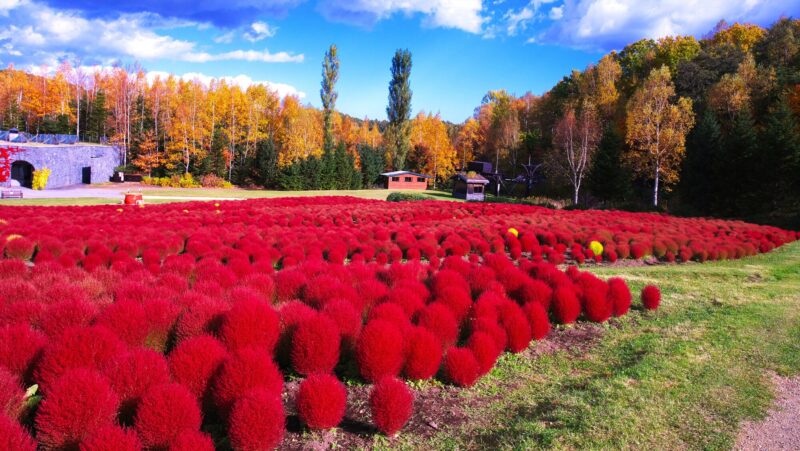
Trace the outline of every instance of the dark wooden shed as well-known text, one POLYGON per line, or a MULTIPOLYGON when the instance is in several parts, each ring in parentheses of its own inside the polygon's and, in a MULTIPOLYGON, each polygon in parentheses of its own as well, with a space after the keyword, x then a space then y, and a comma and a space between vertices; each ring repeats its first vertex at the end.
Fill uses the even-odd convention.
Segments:
POLYGON ((468 201, 485 201, 485 188, 490 182, 486 178, 479 174, 472 172, 460 173, 454 176, 453 196, 457 198, 465 199, 468 201))

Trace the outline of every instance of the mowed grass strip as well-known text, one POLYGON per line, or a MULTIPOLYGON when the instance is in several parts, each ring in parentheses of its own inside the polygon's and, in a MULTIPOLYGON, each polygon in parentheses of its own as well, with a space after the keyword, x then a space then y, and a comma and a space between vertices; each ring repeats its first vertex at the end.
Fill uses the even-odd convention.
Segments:
POLYGON ((791 376, 800 372, 800 243, 793 243, 770 253, 737 261, 696 264, 624 268, 606 267, 592 270, 602 277, 621 276, 630 281, 635 305, 639 305, 638 293, 645 284, 654 283, 662 289, 662 307, 656 312, 634 311, 628 316, 604 325, 602 338, 586 351, 563 351, 534 358, 516 355, 504 355, 495 370, 475 387, 464 392, 464 406, 470 409, 471 422, 423 440, 408 436, 394 444, 412 447, 486 449, 620 449, 728 449, 733 445, 741 420, 762 417, 774 399, 768 372, 791 376))

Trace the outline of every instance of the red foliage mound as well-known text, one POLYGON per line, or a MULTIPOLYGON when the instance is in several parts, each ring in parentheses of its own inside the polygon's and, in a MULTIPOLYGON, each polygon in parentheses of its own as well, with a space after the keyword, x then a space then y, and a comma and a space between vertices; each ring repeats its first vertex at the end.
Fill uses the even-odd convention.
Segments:
POLYGON ((479 363, 474 354, 469 348, 450 348, 444 358, 444 373, 447 380, 458 386, 467 387, 471 387, 478 379, 481 369, 479 363))
POLYGON ((584 312, 590 321, 601 323, 607 321, 611 316, 613 312, 613 307, 608 296, 608 286, 606 283, 590 273, 583 273, 580 277, 579 282, 581 286, 583 295, 584 312))
POLYGON ((4 415, 0 414, 0 449, 12 451, 36 451, 37 447, 35 442, 20 424, 4 415))
POLYGON ((178 434, 170 444, 168 451, 214 451, 215 449, 214 443, 211 437, 199 431, 191 430, 184 430, 178 434))
POLYGON ((223 415, 228 413, 234 402, 248 391, 257 388, 262 389, 276 397, 280 395, 283 388, 283 376, 266 352, 262 350, 244 349, 227 359, 222 365, 212 383, 212 395, 214 402, 223 415))
POLYGON ((5 415, 14 419, 18 419, 23 410, 24 397, 25 393, 18 377, 0 366, 0 415, 5 415))
POLYGON ((135 431, 131 429, 127 429, 114 425, 109 425, 98 429, 81 442, 79 447, 79 451, 142 451, 142 445, 135 431))
POLYGON ((19 324, 0 328, 0 366, 6 368, 24 380, 29 380, 31 375, 32 366, 35 360, 41 353, 47 342, 47 338, 41 333, 24 324, 19 324))
POLYGON ((313 430, 321 430, 333 428, 339 424, 344 416, 346 403, 346 391, 344 386, 335 376, 328 374, 312 374, 300 384, 296 402, 298 414, 301 421, 313 430))
POLYGON ((228 432, 231 445, 235 450, 264 450, 275 449, 282 441, 285 431, 285 420, 283 408, 280 398, 270 391, 261 389, 255 389, 249 392, 236 402, 230 415, 228 432))
POLYGON ((81 368, 88 368, 101 370, 108 366, 119 355, 124 353, 125 347, 113 333, 101 326, 91 326, 67 329, 59 340, 52 342, 44 348, 43 354, 35 372, 36 379, 45 392, 49 389, 50 382, 70 369, 81 368))
POLYGON ((151 387, 169 382, 170 375, 166 360, 160 353, 144 348, 139 348, 117 357, 104 372, 110 380, 112 387, 121 398, 120 419, 127 422, 132 421, 135 410, 141 398, 151 387))
POLYGON ((629 288, 622 278, 615 277, 608 280, 608 295, 613 308, 613 316, 618 317, 625 315, 629 310, 631 303, 631 293, 629 288))
POLYGON ((489 333, 478 330, 472 333, 467 343, 467 347, 472 351, 478 364, 479 375, 483 375, 489 372, 494 366, 496 361, 503 349, 492 337, 489 333))
POLYGON ((265 302, 247 299, 235 303, 230 310, 223 317, 219 332, 220 339, 229 349, 233 351, 249 347, 260 347, 272 354, 279 335, 279 319, 277 314, 271 306, 265 302))
POLYGON ((183 430, 199 430, 201 425, 201 413, 195 397, 182 385, 174 383, 169 383, 153 387, 145 393, 137 410, 135 422, 135 426, 144 445, 148 447, 168 447, 183 430))
POLYGON ((660 304, 661 299, 661 295, 660 291, 657 286, 649 285, 642 289, 641 294, 641 299, 645 309, 654 310, 658 308, 660 304))
POLYGON ((581 313, 581 304, 577 297, 574 289, 570 286, 559 286, 554 290, 553 297, 553 314, 557 321, 562 324, 569 324, 575 322, 581 313))
POLYGON ((446 306, 438 302, 434 302, 423 309, 420 313, 417 321, 418 325, 427 329, 435 335, 441 341, 444 348, 447 348, 455 344, 458 337, 459 328, 455 318, 451 310, 446 306))
POLYGON ((51 386, 39 407, 35 420, 38 441, 44 448, 53 449, 75 447, 84 439, 102 427, 113 425, 116 418, 119 400, 106 379, 94 370, 76 369, 67 372, 53 381, 51 386))
POLYGON ((412 393, 404 382, 392 377, 384 377, 375 384, 370 394, 369 402, 374 424, 379 430, 388 436, 393 436, 403 428, 410 418, 412 412, 414 397, 412 393))
POLYGON ((422 327, 414 327, 408 337, 406 353, 406 360, 403 372, 408 379, 417 380, 423 380, 432 378, 437 372, 442 360, 442 345, 438 338, 428 330, 422 327))
POLYGON ((211 379, 226 358, 228 354, 223 345, 215 338, 206 335, 202 335, 181 342, 169 355, 169 367, 174 381, 184 385, 193 395, 199 399, 203 398, 207 393, 211 379))
POLYGON ((547 312, 540 302, 529 302, 522 307, 530 324, 533 340, 542 340, 549 334, 551 327, 547 312))
POLYGON ((298 324, 293 336, 290 354, 292 366, 299 374, 306 375, 317 373, 331 373, 339 360, 340 343, 339 326, 326 315, 320 314, 305 320, 298 324))
POLYGON ((396 376, 403 367, 404 357, 404 340, 399 330, 391 323, 385 320, 377 319, 367 323, 362 332, 358 341, 356 351, 356 358, 361 375, 366 381, 374 382, 385 376, 396 376))

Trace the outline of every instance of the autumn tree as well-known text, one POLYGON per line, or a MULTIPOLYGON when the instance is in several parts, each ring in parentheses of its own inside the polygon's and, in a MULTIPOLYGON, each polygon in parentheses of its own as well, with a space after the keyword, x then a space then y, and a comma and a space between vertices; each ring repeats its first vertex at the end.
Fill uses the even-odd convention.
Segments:
POLYGON ((387 110, 389 125, 384 137, 387 147, 387 152, 391 159, 393 168, 397 170, 403 170, 410 147, 410 128, 411 102, 412 92, 410 88, 411 54, 408 50, 402 50, 398 49, 393 57, 391 69, 392 78, 389 85, 389 103, 387 110))
POLYGON ((511 156, 511 167, 516 168, 518 162, 516 152, 519 139, 520 128, 519 119, 513 106, 513 96, 504 90, 499 90, 495 91, 491 91, 484 96, 482 104, 490 105, 490 126, 488 135, 493 144, 495 161, 495 169, 499 171, 501 157, 501 153, 511 156))
POLYGON ((456 154, 448 135, 447 128, 438 115, 426 114, 421 111, 411 123, 411 135, 412 153, 409 159, 415 163, 416 169, 433 176, 433 187, 436 188, 436 178, 446 178, 453 173, 456 158, 456 154))
POLYGON ((142 139, 139 144, 139 152, 133 163, 134 166, 143 171, 147 172, 148 176, 152 176, 153 170, 161 166, 161 157, 158 152, 155 132, 152 130, 148 130, 142 137, 142 139))
POLYGON ((468 162, 474 158, 484 144, 485 136, 481 133, 480 126, 477 120, 470 118, 461 126, 455 139, 455 147, 457 155, 460 159, 459 163, 461 168, 466 168, 468 162))
POLYGON ((335 110, 335 105, 338 95, 335 86, 339 76, 339 66, 338 51, 336 46, 332 44, 326 53, 323 62, 322 78, 320 94, 323 107, 323 113, 324 147, 326 151, 332 150, 334 145, 332 116, 335 110))
POLYGON ((631 147, 626 159, 637 174, 653 181, 653 205, 658 207, 660 185, 668 187, 679 179, 679 171, 685 150, 685 137, 695 122, 691 99, 681 97, 675 100, 675 89, 667 66, 653 70, 640 88, 635 92, 628 105, 626 122, 627 128, 626 142, 631 147))
POLYGON ((576 206, 579 201, 580 190, 585 177, 589 171, 601 134, 601 130, 595 106, 589 100, 584 100, 578 111, 572 106, 568 106, 561 120, 557 123, 554 138, 554 146, 557 150, 556 162, 568 176, 573 189, 573 202, 576 206))

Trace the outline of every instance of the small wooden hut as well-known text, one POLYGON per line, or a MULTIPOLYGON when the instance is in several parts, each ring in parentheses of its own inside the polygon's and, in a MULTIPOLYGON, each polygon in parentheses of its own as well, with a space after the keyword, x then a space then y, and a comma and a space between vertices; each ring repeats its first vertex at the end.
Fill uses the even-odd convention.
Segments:
POLYGON ((466 173, 459 173, 454 176, 453 192, 453 196, 457 198, 465 199, 468 201, 485 201, 485 191, 486 187, 490 182, 484 176, 471 171, 466 173))
POLYGON ((432 178, 431 176, 409 171, 395 171, 391 172, 381 173, 382 176, 386 177, 386 188, 392 190, 426 190, 428 185, 427 180, 432 178))

